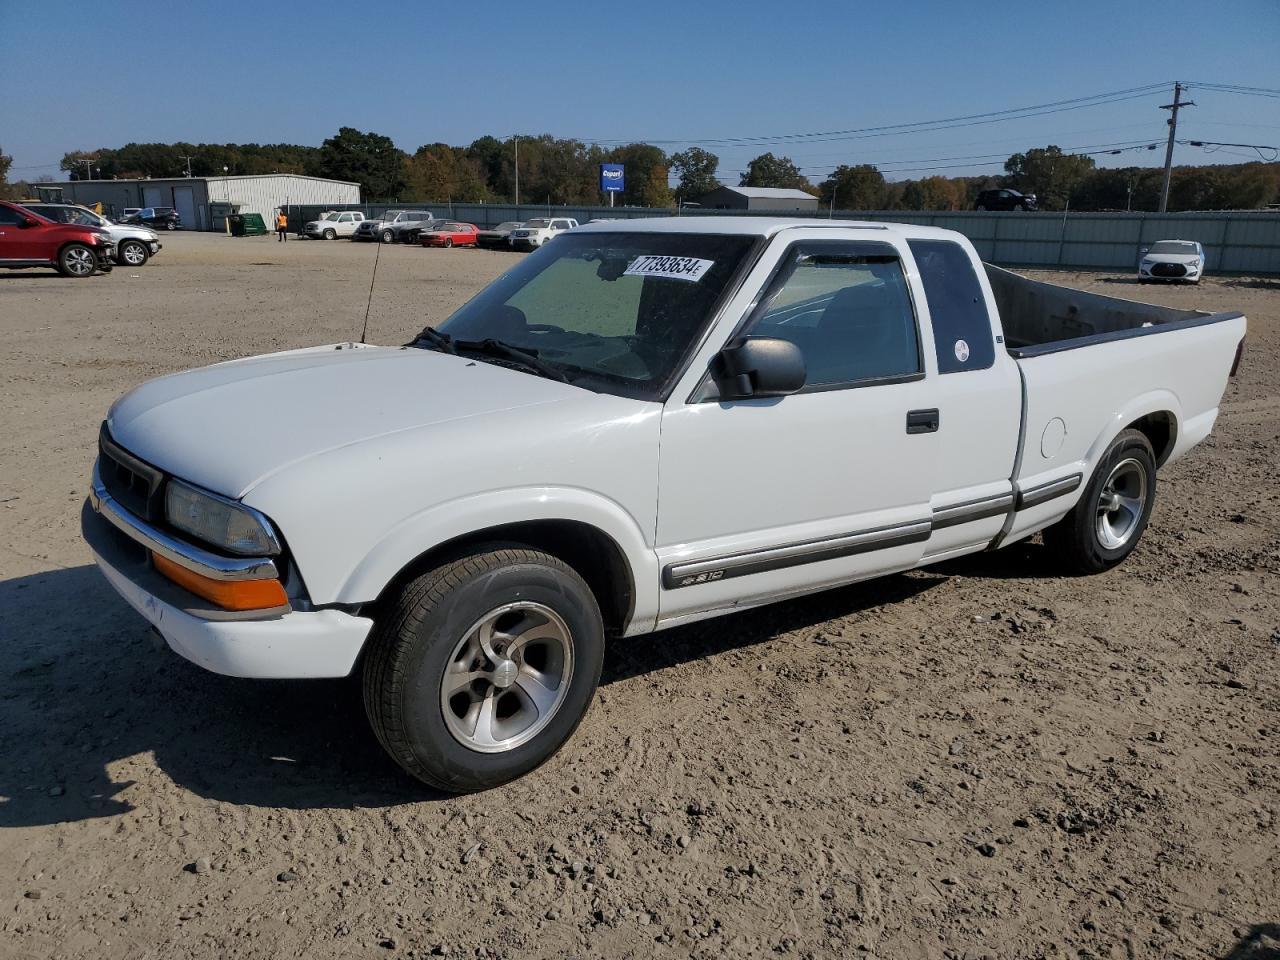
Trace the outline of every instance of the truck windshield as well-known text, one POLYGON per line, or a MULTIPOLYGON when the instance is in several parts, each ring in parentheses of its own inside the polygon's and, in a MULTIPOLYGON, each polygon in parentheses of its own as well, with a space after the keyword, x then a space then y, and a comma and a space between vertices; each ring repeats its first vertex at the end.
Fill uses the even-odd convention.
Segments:
POLYGON ((442 324, 439 330, 457 341, 495 340, 529 352, 571 374, 575 383, 607 392, 644 399, 659 399, 702 333, 715 307, 753 245, 755 237, 672 233, 566 233, 528 257, 485 289, 442 324))
POLYGON ((524 223, 523 226, 527 228, 536 229, 546 228, 550 226, 551 221, 546 219, 534 219, 524 223))

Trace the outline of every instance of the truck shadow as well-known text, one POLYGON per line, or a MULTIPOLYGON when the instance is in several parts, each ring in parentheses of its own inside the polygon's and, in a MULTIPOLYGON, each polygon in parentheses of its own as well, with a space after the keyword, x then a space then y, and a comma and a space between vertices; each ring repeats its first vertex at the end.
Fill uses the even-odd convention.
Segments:
POLYGON ((1233 946, 1229 952, 1223 956, 1223 960, 1280 960, 1280 923, 1263 923, 1253 925, 1233 946))
MULTIPOLYGON (((445 798, 405 777, 385 755, 367 727, 357 679, 308 681, 240 680, 204 672, 157 643, 143 621, 115 595, 92 565, 0 581, 0 827, 35 826, 129 813, 138 779, 162 778, 154 790, 172 789, 163 779, 209 800, 293 809, 375 807, 445 798), (138 755, 154 753, 154 766, 138 755)), ((616 641, 607 655, 602 683, 609 684, 754 644, 869 607, 900 602, 942 581, 937 577, 897 576, 648 636, 616 641)))

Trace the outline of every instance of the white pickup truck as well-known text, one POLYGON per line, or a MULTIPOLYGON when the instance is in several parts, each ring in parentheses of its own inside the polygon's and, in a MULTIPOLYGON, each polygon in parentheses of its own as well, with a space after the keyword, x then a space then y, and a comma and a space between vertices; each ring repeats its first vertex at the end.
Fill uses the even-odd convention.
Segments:
POLYGON ((573 230, 522 261, 446 320, 399 347, 343 343, 226 362, 144 383, 113 405, 104 424, 82 529, 106 578, 178 653, 215 672, 247 677, 339 677, 361 670, 367 714, 386 751, 413 776, 450 791, 481 789, 524 774, 556 752, 583 718, 600 675, 606 637, 635 635, 1016 542, 1039 530, 1071 571, 1106 570, 1135 548, 1153 508, 1157 471, 1208 436, 1245 337, 1246 318, 1150 306, 1034 282, 983 264, 962 235, 939 229, 878 223, 711 217, 610 222, 573 230))
POLYGON ((351 237, 365 220, 363 212, 358 211, 325 211, 318 220, 307 222, 304 227, 303 235, 310 239, 334 240, 340 237, 351 237))

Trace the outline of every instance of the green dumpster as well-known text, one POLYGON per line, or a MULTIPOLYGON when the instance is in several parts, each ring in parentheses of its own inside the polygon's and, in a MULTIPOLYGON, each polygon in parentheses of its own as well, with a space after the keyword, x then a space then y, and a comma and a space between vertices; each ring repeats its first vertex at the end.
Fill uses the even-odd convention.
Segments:
POLYGON ((264 235, 268 232, 262 215, 255 213, 248 213, 243 215, 237 214, 227 217, 230 228, 231 236, 253 236, 264 235))

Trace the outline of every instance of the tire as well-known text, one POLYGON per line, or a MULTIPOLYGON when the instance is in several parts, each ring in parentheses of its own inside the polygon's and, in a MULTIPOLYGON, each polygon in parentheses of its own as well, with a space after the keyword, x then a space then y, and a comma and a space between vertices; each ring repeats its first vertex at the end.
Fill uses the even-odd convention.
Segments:
POLYGON ((545 553, 514 544, 490 544, 444 564, 408 583, 390 608, 378 618, 363 667, 364 703, 373 731, 386 751, 408 774, 433 787, 450 792, 468 792, 494 787, 530 772, 555 754, 582 721, 598 683, 604 654, 604 627, 596 599, 580 576, 561 561, 545 553), (526 624, 539 635, 509 659, 500 659, 500 639, 528 634, 526 624), (532 678, 539 675, 559 677, 554 691, 532 678), (546 699, 542 709, 536 709, 527 689, 546 699), (487 631, 491 646, 482 652, 479 637, 487 631), (456 677, 471 677, 471 683, 458 683, 456 677))
POLYGON ((172 221, 168 221, 166 224, 166 229, 169 231, 173 231, 177 229, 176 224, 172 221))
POLYGON ((335 240, 337 235, 335 230, 331 228, 328 228, 323 231, 323 239, 328 240, 335 240))
POLYGON ((1095 469, 1077 505, 1059 522, 1045 531, 1044 540, 1070 572, 1086 574, 1099 573, 1116 566, 1134 550, 1147 526, 1156 495, 1156 464, 1153 450, 1147 437, 1137 430, 1125 429, 1113 442, 1095 469), (1111 510, 1104 509, 1104 503, 1111 503, 1111 510))
POLYGON ((452 248, 454 244, 452 238, 446 237, 443 242, 443 246, 446 248, 452 248))
POLYGON ((74 278, 83 278, 91 276, 98 270, 97 255, 94 250, 85 244, 77 243, 72 243, 65 246, 58 254, 57 266, 60 273, 64 276, 74 278))
POLYGON ((974 208, 978 211, 986 211, 987 207, 983 204, 977 204, 974 208))
POLYGON ((390 230, 384 230, 381 234, 381 241, 384 243, 390 243, 394 241, 394 233, 390 230))
POLYGON ((136 240, 124 240, 117 249, 117 261, 121 266, 138 267, 144 266, 148 262, 150 254, 145 244, 136 240))

